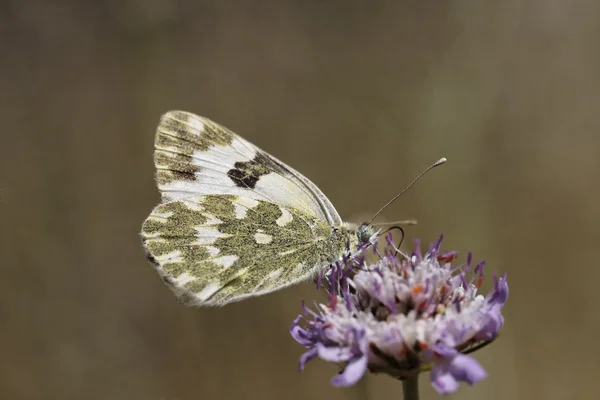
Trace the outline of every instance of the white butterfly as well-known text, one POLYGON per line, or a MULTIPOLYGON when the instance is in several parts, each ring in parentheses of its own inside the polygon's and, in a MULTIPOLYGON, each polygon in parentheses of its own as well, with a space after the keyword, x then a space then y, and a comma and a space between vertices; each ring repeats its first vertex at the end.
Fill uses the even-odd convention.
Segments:
POLYGON ((343 222, 334 207, 317 186, 297 171, 220 125, 206 118, 182 111, 171 111, 162 116, 156 134, 154 158, 157 184, 163 199, 143 223, 141 235, 149 259, 164 279, 184 302, 194 305, 216 306, 271 292, 307 279, 328 270, 331 263, 346 255, 355 256, 365 247, 375 243, 377 234, 370 224, 357 225, 343 222))
POLYGON ((164 279, 184 302, 195 305, 220 305, 271 292, 309 278, 329 268, 331 262, 356 251, 359 243, 371 243, 375 236, 372 228, 343 222, 332 204, 312 182, 298 172, 222 126, 202 117, 182 111, 171 111, 162 116, 156 133, 155 150, 156 181, 162 196, 162 203, 155 208, 143 224, 141 236, 149 258, 164 279))

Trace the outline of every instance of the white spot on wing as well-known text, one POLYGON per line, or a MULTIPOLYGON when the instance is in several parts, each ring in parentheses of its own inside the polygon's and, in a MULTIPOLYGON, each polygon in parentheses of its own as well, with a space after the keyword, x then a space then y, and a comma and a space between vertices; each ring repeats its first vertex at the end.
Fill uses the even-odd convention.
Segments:
POLYGON ((252 208, 258 205, 260 203, 255 199, 254 199, 246 197, 241 197, 236 200, 236 202, 237 202, 244 206, 245 206, 248 208, 252 208))
POLYGON ((202 226, 195 228, 197 232, 196 236, 197 238, 196 244, 212 244, 217 239, 221 237, 226 236, 216 228, 212 226, 202 226))
POLYGON ((196 211, 203 211, 203 209, 200 205, 199 203, 203 200, 203 196, 199 196, 192 199, 184 199, 183 202, 186 206, 188 208, 191 210, 196 211))
POLYGON ((220 288, 219 284, 215 282, 213 282, 204 287, 199 293, 198 291, 195 295, 200 301, 204 302, 217 292, 220 288))
POLYGON ((217 248, 213 246, 207 246, 205 247, 211 257, 213 257, 219 254, 220 250, 217 248))
POLYGON ((143 235, 145 239, 154 239, 162 236, 161 235, 159 232, 154 233, 150 233, 142 232, 143 235))
POLYGON ((175 284, 182 286, 188 283, 197 279, 197 278, 190 275, 186 272, 180 274, 174 281, 175 284))
POLYGON ((153 212, 150 217, 150 218, 161 221, 164 220, 165 220, 173 214, 172 212, 161 213, 157 212, 153 212))
POLYGON ((288 210, 284 208, 280 208, 282 214, 276 221, 277 225, 283 227, 293 220, 293 218, 291 214, 288 210))
POLYGON ((187 125, 191 127, 191 132, 199 136, 204 130, 205 129, 205 125, 200 118, 189 118, 187 122, 187 125))
POLYGON ((206 220, 205 225, 218 225, 222 223, 222 221, 218 218, 212 215, 208 214, 204 214, 204 215, 207 219, 207 222, 206 220))
POLYGON ((247 209, 247 208, 241 205, 236 202, 233 203, 234 208, 235 216, 237 219, 242 219, 246 217, 247 209))
POLYGON ((229 268, 232 265, 237 261, 239 257, 235 255, 227 255, 225 256, 219 257, 212 260, 214 262, 220 264, 225 268, 229 268))
POLYGON ((259 244, 267 244, 271 242, 272 242, 273 239, 272 236, 261 232, 257 232, 254 236, 255 241, 259 244))
POLYGON ((282 271, 282 268, 280 268, 270 273, 269 272, 268 279, 274 279, 281 275, 282 271))

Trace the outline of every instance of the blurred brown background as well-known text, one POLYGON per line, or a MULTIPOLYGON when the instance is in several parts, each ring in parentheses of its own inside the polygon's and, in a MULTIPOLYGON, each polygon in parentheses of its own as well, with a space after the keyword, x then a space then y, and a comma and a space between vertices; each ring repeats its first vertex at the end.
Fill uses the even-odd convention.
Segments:
MULTIPOLYGON (((360 221, 373 213, 429 163, 444 155, 448 160, 384 213, 387 220, 413 217, 421 222, 407 233, 428 242, 445 232, 447 246, 488 260, 488 273, 508 271, 511 294, 505 311, 506 323, 499 341, 475 354, 490 376, 472 389, 464 385, 452 399, 596 399, 600 356, 600 302, 599 209, 600 2, 591 1, 332 1, 196 1, 138 0, 102 2, 7 0, 0 2, 0 109, 2 125, 0 148, 0 212, 2 216, 2 278, 0 282, 0 399, 401 399, 401 383, 371 375, 352 389, 335 389, 328 384, 336 366, 315 360, 299 375, 295 365, 303 350, 288 334, 289 323, 300 311, 300 300, 318 297, 311 283, 219 309, 188 309, 179 304, 144 258, 138 235, 140 224, 160 198, 153 182, 152 148, 157 120, 164 111, 179 108, 211 117, 295 167, 319 185, 346 219, 360 221)), ((423 399, 439 398, 423 375, 423 399)))

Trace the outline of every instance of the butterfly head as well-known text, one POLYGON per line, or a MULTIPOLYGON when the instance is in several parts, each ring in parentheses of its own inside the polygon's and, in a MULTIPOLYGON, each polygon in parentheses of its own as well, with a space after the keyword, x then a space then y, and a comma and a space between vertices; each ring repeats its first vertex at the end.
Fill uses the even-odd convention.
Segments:
POLYGON ((378 236, 379 232, 372 226, 366 223, 363 223, 357 228, 356 233, 359 246, 362 245, 374 244, 378 236))
POLYGON ((333 235, 336 235, 345 240, 346 254, 356 255, 359 254, 366 248, 376 244, 380 231, 375 229, 374 227, 366 223, 360 224, 346 223, 346 222, 333 229, 333 235))

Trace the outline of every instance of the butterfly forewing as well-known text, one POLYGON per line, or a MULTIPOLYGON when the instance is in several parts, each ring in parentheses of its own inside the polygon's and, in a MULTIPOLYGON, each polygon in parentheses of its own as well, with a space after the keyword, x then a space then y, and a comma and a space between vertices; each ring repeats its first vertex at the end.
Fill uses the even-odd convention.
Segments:
POLYGON ((331 203, 313 183, 293 169, 226 128, 206 118, 182 111, 171 111, 162 116, 157 131, 155 145, 155 165, 157 169, 157 182, 159 189, 166 200, 182 199, 194 194, 226 194, 239 195, 260 200, 265 200, 292 207, 321 219, 333 225, 338 225, 342 222, 337 212, 331 203))

